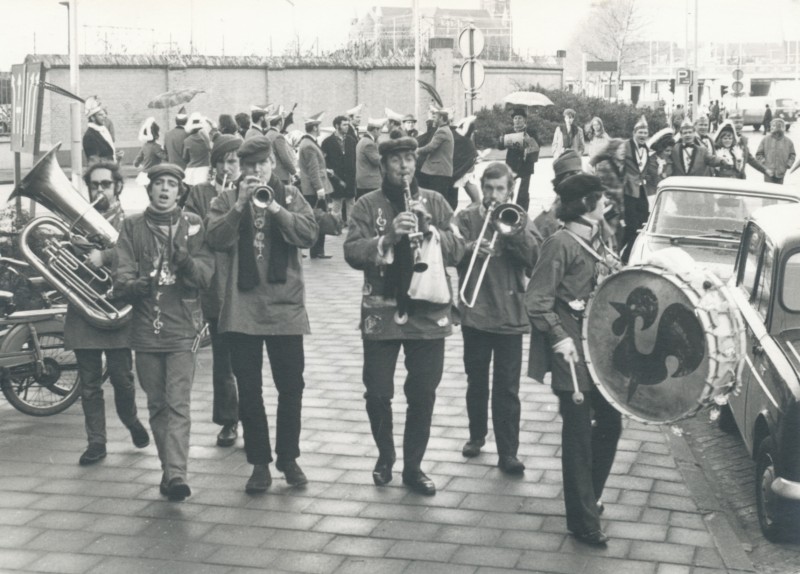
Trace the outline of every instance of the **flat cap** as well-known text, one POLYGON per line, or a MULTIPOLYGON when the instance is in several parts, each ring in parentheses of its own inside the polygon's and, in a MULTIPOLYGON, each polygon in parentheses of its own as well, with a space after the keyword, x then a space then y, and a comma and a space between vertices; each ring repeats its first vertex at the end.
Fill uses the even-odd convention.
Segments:
POLYGON ((562 202, 568 202, 585 197, 591 193, 597 191, 603 191, 603 186, 601 180, 595 176, 583 173, 579 173, 568 177, 559 184, 555 190, 562 202))
POLYGON ((147 175, 151 183, 155 181, 159 177, 165 175, 169 175, 174 177, 180 181, 184 180, 185 174, 182 168, 176 164, 168 163, 161 163, 148 168, 147 175))
POLYGON ((572 149, 568 149, 557 158, 553 163, 554 176, 557 176, 569 172, 582 170, 582 161, 580 156, 572 149))
POLYGON ((228 134, 219 134, 214 139, 210 159, 211 165, 215 166, 218 162, 222 161, 224 157, 227 153, 239 150, 243 143, 243 140, 239 137, 228 134))
POLYGON ((241 161, 251 163, 260 163, 266 161, 272 152, 272 145, 269 139, 265 136, 255 136, 243 142, 238 149, 237 154, 241 161))
POLYGON ((395 128, 389 135, 390 139, 382 141, 379 145, 379 152, 382 157, 395 152, 406 151, 416 151, 418 144, 415 138, 405 135, 403 131, 395 128))

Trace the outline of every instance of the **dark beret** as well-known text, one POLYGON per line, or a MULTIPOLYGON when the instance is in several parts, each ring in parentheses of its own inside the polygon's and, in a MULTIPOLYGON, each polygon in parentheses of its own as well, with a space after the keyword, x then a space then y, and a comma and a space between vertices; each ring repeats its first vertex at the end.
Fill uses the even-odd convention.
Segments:
POLYGON ((583 173, 579 173, 568 177, 559 184, 555 190, 562 202, 567 202, 582 198, 596 191, 603 191, 603 186, 601 180, 595 176, 583 173))
POLYGON ((185 174, 182 168, 176 164, 168 163, 160 163, 149 168, 147 172, 148 177, 151 183, 160 176, 169 175, 174 177, 181 181, 185 178, 185 174))
POLYGON ((395 152, 406 151, 417 151, 418 144, 415 138, 408 136, 401 130, 395 129, 389 135, 390 139, 382 141, 379 145, 379 152, 382 157, 395 152))
POLYGON ((243 143, 243 140, 237 136, 226 134, 220 134, 214 139, 211 153, 210 160, 212 166, 215 166, 218 162, 222 161, 225 155, 230 152, 237 151, 243 143))
POLYGON ((241 161, 251 163, 260 163, 266 161, 268 157, 272 154, 272 145, 269 139, 265 136, 256 136, 244 141, 238 149, 237 154, 241 161))

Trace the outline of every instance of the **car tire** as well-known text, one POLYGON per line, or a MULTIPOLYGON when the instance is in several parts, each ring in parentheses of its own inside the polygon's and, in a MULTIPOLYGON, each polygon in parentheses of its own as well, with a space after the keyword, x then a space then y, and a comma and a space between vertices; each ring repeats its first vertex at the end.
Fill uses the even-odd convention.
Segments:
POLYGON ((772 542, 780 542, 796 540, 798 536, 796 525, 800 517, 800 504, 796 501, 788 500, 778 497, 771 489, 772 481, 777 477, 776 464, 776 450, 772 437, 768 436, 761 441, 756 451, 756 461, 755 490, 759 525, 765 537, 772 542))
POLYGON ((726 404, 720 407, 720 415, 718 419, 718 427, 724 432, 728 434, 733 434, 738 431, 738 427, 729 404, 726 404))

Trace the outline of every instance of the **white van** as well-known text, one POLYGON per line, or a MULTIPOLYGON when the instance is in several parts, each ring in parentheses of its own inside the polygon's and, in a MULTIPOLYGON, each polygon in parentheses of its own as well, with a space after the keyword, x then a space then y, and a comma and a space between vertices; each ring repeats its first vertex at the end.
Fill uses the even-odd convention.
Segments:
POLYGON ((742 113, 744 125, 752 126, 757 130, 761 127, 767 103, 769 104, 774 118, 783 118, 786 122, 788 131, 792 123, 797 120, 798 112, 798 104, 793 98, 787 97, 759 96, 736 98, 726 95, 723 99, 729 115, 737 108, 742 113))

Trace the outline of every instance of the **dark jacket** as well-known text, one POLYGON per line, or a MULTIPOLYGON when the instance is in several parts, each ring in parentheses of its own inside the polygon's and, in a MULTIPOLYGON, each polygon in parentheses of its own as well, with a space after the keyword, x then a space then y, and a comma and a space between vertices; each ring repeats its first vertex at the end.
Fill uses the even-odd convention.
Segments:
POLYGON ((637 149, 636 141, 632 138, 625 143, 626 153, 624 162, 623 177, 623 194, 631 197, 638 198, 643 188, 648 196, 655 193, 658 184, 657 167, 657 163, 655 155, 650 154, 649 148, 645 145, 643 149, 637 149), (641 167, 638 160, 639 154, 643 154, 646 158, 644 162, 644 168, 641 167))
POLYGON ((713 174, 713 169, 722 163, 721 159, 709 154, 706 148, 701 144, 692 146, 692 152, 688 167, 684 162, 684 143, 679 141, 674 147, 667 163, 667 176, 709 176, 713 174))
POLYGON ((134 166, 139 167, 142 171, 146 171, 152 166, 160 164, 167 159, 167 154, 162 146, 157 142, 149 141, 144 143, 134 161, 134 166))
POLYGON ((113 147, 103 136, 100 132, 90 126, 84 134, 82 141, 83 150, 90 164, 91 163, 100 160, 116 161, 113 147))
MULTIPOLYGON (((524 129, 523 144, 519 145, 515 144, 508 147, 505 146, 505 138, 501 136, 498 147, 500 150, 507 149, 505 162, 517 176, 522 177, 528 176, 534 173, 535 163, 539 160, 540 143, 533 127, 529 126, 524 129)), ((508 134, 518 133, 512 130, 508 134)))
POLYGON ((356 150, 356 187, 359 189, 368 189, 373 190, 381 187, 382 179, 380 157, 377 144, 371 135, 365 134, 358 143, 356 150))
POLYGON ((298 164, 300 175, 302 194, 307 197, 316 197, 316 192, 320 189, 324 189, 326 194, 330 194, 333 190, 326 171, 325 155, 319 145, 313 137, 307 134, 301 138, 298 148, 298 164))
POLYGON ((183 170, 187 166, 183 158, 184 142, 188 135, 185 129, 181 126, 177 126, 165 133, 164 140, 164 146, 167 154, 168 162, 179 165, 183 170))
POLYGON ((322 141, 321 148, 325 156, 325 160, 327 168, 332 170, 339 179, 343 186, 334 186, 333 190, 332 197, 336 198, 349 197, 354 197, 355 193, 353 186, 355 179, 355 165, 347 155, 347 136, 340 138, 335 132, 322 141))
POLYGON ((276 128, 270 128, 265 135, 272 142, 275 159, 275 166, 274 171, 277 177, 284 183, 289 183, 297 172, 295 156, 295 152, 284 136, 276 128))
POLYGON ((186 163, 186 167, 190 168, 210 166, 210 159, 211 147, 207 138, 199 130, 187 136, 184 142, 184 147, 183 158, 186 163))

